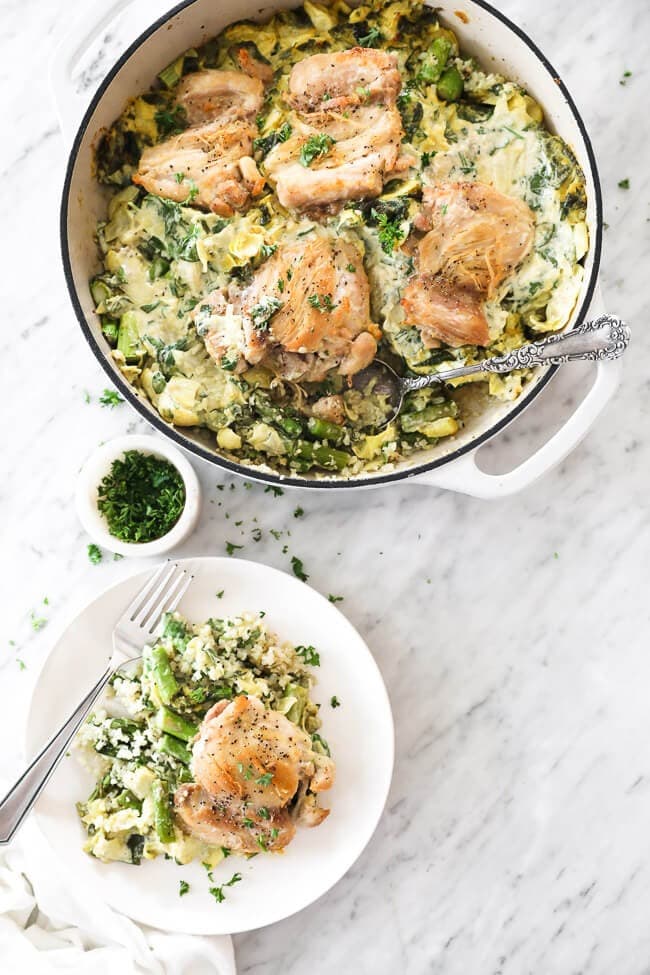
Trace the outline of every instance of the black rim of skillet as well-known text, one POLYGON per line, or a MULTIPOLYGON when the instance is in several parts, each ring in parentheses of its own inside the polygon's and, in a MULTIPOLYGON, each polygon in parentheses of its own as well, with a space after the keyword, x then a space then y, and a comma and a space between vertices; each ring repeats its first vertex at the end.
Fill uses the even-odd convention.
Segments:
MULTIPOLYGON (((112 365, 102 345, 97 341, 84 315, 73 279, 67 232, 69 200, 74 169, 81 143, 98 103, 120 69, 150 36, 179 13, 192 5, 197 0, 183 0, 140 34, 115 63, 98 87, 80 123, 69 156, 63 188, 60 215, 60 239, 65 278, 74 310, 86 340, 105 372, 136 411, 159 431, 190 452, 214 465, 247 478, 269 484, 316 489, 337 489, 369 487, 408 479, 438 468, 476 449, 499 433, 527 408, 557 372, 558 366, 551 367, 524 399, 483 433, 447 455, 408 469, 352 479, 309 478, 263 471, 255 467, 232 461, 194 441, 164 421, 151 405, 145 404, 135 393, 130 385, 112 365)), ((596 212, 595 238, 592 245, 593 264, 585 296, 574 322, 574 328, 584 321, 594 294, 600 264, 602 240, 602 197, 598 172, 591 141, 579 111, 558 73, 538 47, 523 30, 485 0, 472 0, 475 4, 485 10, 507 27, 524 42, 554 80, 575 120, 584 142, 592 180, 596 212)))

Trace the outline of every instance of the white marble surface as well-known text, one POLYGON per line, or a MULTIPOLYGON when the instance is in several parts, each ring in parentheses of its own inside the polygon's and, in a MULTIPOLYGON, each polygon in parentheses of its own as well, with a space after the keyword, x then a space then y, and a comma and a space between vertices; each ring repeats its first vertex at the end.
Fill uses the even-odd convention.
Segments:
MULTIPOLYGON (((246 543, 241 555, 288 569, 283 544, 303 559, 313 587, 345 596, 341 607, 371 645, 388 684, 397 726, 397 765, 387 811, 371 844, 349 875, 318 903, 284 924, 236 938, 240 971, 257 975, 428 973, 639 975, 648 971, 650 882, 650 715, 648 474, 650 470, 647 312, 649 185, 646 36, 650 25, 646 0, 625 0, 615 8, 554 0, 500 0, 500 8, 527 28, 565 78, 593 135, 605 196, 606 229, 602 279, 609 309, 629 319, 635 330, 623 387, 597 427, 564 464, 522 496, 491 504, 411 485, 357 494, 288 493, 277 499, 259 487, 215 490, 224 479, 215 468, 200 467, 207 502, 200 528, 183 553, 223 553, 225 540, 246 543), (258 545, 249 538, 253 516, 266 531, 258 545), (616 188, 623 176, 632 182, 628 192, 616 188), (292 517, 297 503, 306 510, 302 520, 292 517), (634 72, 625 86, 618 84, 625 69, 634 72), (292 533, 276 541, 270 528, 292 533)), ((61 0, 5 0, 0 6, 4 135, 1 154, 2 296, 2 583, 3 631, 0 683, 12 709, 0 708, 3 772, 18 770, 20 743, 15 714, 24 714, 35 675, 49 649, 50 635, 80 591, 96 591, 136 567, 127 561, 91 566, 71 502, 77 469, 97 441, 147 427, 126 405, 107 411, 96 402, 107 381, 81 337, 64 288, 58 252, 58 205, 66 151, 49 97, 44 66, 54 39, 68 29, 68 5, 61 0), (50 621, 37 633, 30 624, 31 612, 50 621)), ((488 465, 504 469, 547 435, 585 377, 578 369, 552 383, 541 403, 486 452, 488 465)), ((105 46, 110 57, 121 47, 125 34, 111 29, 105 46)), ((106 66, 100 61, 88 65, 90 84, 106 66)))

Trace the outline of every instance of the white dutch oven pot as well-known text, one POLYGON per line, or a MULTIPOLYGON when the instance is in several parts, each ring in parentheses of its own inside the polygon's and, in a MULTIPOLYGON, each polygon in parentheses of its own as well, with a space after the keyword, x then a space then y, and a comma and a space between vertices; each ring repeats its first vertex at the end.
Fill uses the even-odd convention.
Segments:
MULTIPOLYGON (((92 156, 98 133, 120 114, 128 98, 149 88, 160 71, 183 50, 197 46, 237 19, 263 20, 284 4, 272 4, 260 9, 256 0, 188 0, 151 22, 164 8, 164 0, 134 0, 129 9, 129 33, 143 31, 114 65, 88 104, 89 93, 78 94, 72 80, 74 69, 87 47, 127 4, 126 0, 99 0, 71 29, 52 59, 51 79, 62 128, 73 141, 66 174, 61 213, 61 237, 64 268, 74 308, 85 336, 98 360, 127 400, 155 427, 195 454, 220 467, 263 481, 313 488, 358 488, 414 478, 423 483, 489 499, 520 491, 564 459, 583 438, 617 388, 620 375, 620 360, 597 363, 594 383, 578 407, 557 433, 531 457, 506 475, 488 475, 476 465, 476 450, 526 409, 557 371, 553 367, 539 373, 515 403, 488 401, 480 415, 468 419, 461 433, 397 465, 391 472, 363 475, 347 480, 335 477, 281 476, 226 459, 215 450, 214 436, 202 431, 175 428, 163 421, 150 403, 125 381, 110 357, 90 295, 87 281, 99 269, 94 236, 97 221, 105 216, 106 192, 92 176, 92 156)), ((501 72, 523 84, 543 107, 547 124, 573 148, 586 176, 590 241, 582 291, 569 327, 602 313, 597 287, 602 231, 601 193, 591 144, 578 111, 557 73, 526 34, 482 0, 442 0, 436 5, 443 20, 452 26, 464 51, 476 56, 487 69, 501 72)))

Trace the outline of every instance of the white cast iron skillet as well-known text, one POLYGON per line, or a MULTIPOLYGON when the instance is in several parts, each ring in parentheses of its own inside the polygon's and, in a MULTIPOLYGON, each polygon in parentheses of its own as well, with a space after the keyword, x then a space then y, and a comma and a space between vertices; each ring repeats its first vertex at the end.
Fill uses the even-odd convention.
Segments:
MULTIPOLYGON (((160 70, 185 49, 199 45, 232 22, 243 18, 263 20, 279 8, 295 4, 279 2, 260 8, 255 0, 186 0, 147 27, 118 60, 87 105, 88 93, 78 96, 70 78, 83 50, 126 4, 124 0, 99 0, 67 37, 53 58, 51 78, 64 131, 74 135, 64 186, 61 214, 61 240, 64 269, 73 305, 85 337, 99 361, 123 395, 152 425, 182 446, 214 464, 250 478, 312 488, 348 488, 377 485, 417 476, 427 483, 483 497, 499 497, 522 489, 564 458, 585 435, 617 387, 621 362, 599 362, 594 384, 572 417, 539 451, 512 472, 495 477, 479 470, 474 458, 478 447, 505 427, 530 404, 555 373, 555 367, 538 374, 514 404, 488 400, 459 434, 398 464, 392 472, 361 475, 345 480, 334 475, 294 475, 287 477, 229 460, 219 454, 213 433, 174 427, 163 421, 150 403, 125 381, 111 359, 89 291, 88 280, 99 269, 94 236, 97 220, 105 216, 106 192, 92 177, 92 156, 98 133, 119 115, 129 97, 148 90, 160 70)), ((593 308, 601 248, 602 208, 598 175, 590 141, 574 102, 553 67, 526 34, 483 0, 443 0, 436 4, 442 20, 454 29, 464 52, 475 55, 486 69, 500 72, 524 85, 544 109, 547 124, 572 147, 586 175, 590 243, 582 291, 569 327, 573 327, 597 311, 593 308)), ((157 0, 135 0, 126 15, 142 22, 142 15, 155 16, 157 0)))

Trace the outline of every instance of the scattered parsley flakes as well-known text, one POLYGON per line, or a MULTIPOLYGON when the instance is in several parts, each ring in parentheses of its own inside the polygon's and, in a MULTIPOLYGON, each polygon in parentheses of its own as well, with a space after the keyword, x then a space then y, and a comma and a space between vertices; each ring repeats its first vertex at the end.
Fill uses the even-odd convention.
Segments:
POLYGON ((102 551, 98 545, 94 543, 90 543, 87 547, 87 552, 89 560, 93 564, 97 564, 102 561, 103 555, 102 551))
POLYGON ((313 733, 311 737, 313 743, 321 748, 323 753, 330 757, 331 754, 330 749, 328 743, 317 733, 313 733))
POLYGON ((308 296, 307 301, 312 307, 322 312, 332 312, 337 306, 337 304, 333 303, 332 298, 330 294, 313 294, 308 296))
POLYGON ((281 530, 274 529, 270 529, 269 532, 276 540, 280 539, 283 533, 281 530))
POLYGON ((230 856, 231 855, 231 851, 229 848, 221 846, 221 851, 224 859, 230 856))
POLYGON ((84 388, 83 395, 84 401, 87 405, 91 402, 91 398, 90 393, 86 390, 84 388))
POLYGON ((224 590, 222 589, 216 594, 216 598, 220 599, 223 598, 224 592, 224 590))
POLYGON ((273 773, 268 772, 264 773, 256 779, 256 783, 263 786, 267 786, 272 782, 273 778, 273 773))
POLYGON ((266 807, 263 806, 259 808, 258 813, 259 817, 265 820, 270 820, 270 813, 266 807))
POLYGON ((369 48, 377 47, 383 39, 383 37, 380 31, 377 27, 371 27, 366 35, 363 35, 357 38, 359 46, 369 48))
POLYGON ((237 769, 240 774, 245 780, 249 780, 253 778, 254 773, 254 769, 251 765, 245 766, 241 761, 237 765, 237 769))
POLYGON ((273 485, 269 485, 264 488, 264 493, 272 493, 275 497, 282 496, 284 493, 283 489, 277 486, 273 485))
POLYGON ((309 576, 304 570, 304 568, 302 560, 295 556, 292 556, 291 560, 291 564, 292 570, 295 576, 302 581, 305 582, 308 580, 309 576))
POLYGON ((33 630, 37 632, 47 625, 47 619, 43 617, 37 617, 34 611, 30 611, 30 622, 33 630))
POLYGON ((294 510, 293 514, 294 518, 300 518, 304 516, 304 509, 299 506, 294 510))
POLYGON ((226 898, 224 891, 224 888, 233 886, 242 880, 242 875, 239 873, 234 873, 230 880, 221 885, 209 888, 209 892, 214 898, 217 903, 223 902, 226 898))
POLYGON ((306 665, 313 666, 320 666, 320 655, 313 646, 304 646, 300 645, 295 648, 298 655, 302 657, 306 665))
POLYGON ((185 178, 185 174, 181 172, 177 172, 173 175, 175 179, 178 184, 182 183, 185 178))
POLYGON ((228 541, 226 541, 226 551, 229 556, 232 556, 236 550, 243 549, 244 545, 238 545, 228 541))
POLYGON ((335 142, 334 138, 324 133, 313 135, 303 144, 300 153, 299 161, 305 167, 309 167, 314 160, 320 157, 328 154, 335 142))
POLYGON ((105 389, 99 398, 99 403, 104 407, 110 407, 111 409, 124 402, 123 397, 115 390, 105 389))
POLYGON ((618 187, 625 190, 629 190, 630 188, 630 182, 629 178, 624 178, 617 183, 618 187))
POLYGON ((262 528, 257 527, 252 530, 251 535, 254 542, 260 542, 262 537, 262 528))
POLYGON ((559 559, 559 554, 557 551, 553 553, 553 557, 555 560, 559 559))
POLYGON ((26 669, 26 665, 22 659, 18 658, 16 658, 16 662, 19 666, 19 670, 22 671, 26 669))
POLYGON ((625 86, 627 82, 627 79, 631 77, 632 76, 632 72, 628 70, 624 71, 622 76, 619 82, 620 85, 625 86))
POLYGON ((188 882, 182 879, 181 879, 179 883, 179 896, 183 896, 189 892, 190 886, 188 882))
POLYGON ((260 847, 264 852, 268 852, 268 850, 266 842, 264 838, 261 835, 257 837, 257 842, 260 847))
POLYGON ((331 697, 330 702, 331 707, 334 708, 340 707, 340 702, 336 696, 335 695, 331 697))
POLYGON ((350 263, 346 266, 346 270, 350 273, 355 273, 356 271, 356 266, 350 263))
POLYGON ((331 594, 329 594, 328 597, 328 601, 331 603, 335 603, 340 602, 344 600, 344 597, 331 594))

